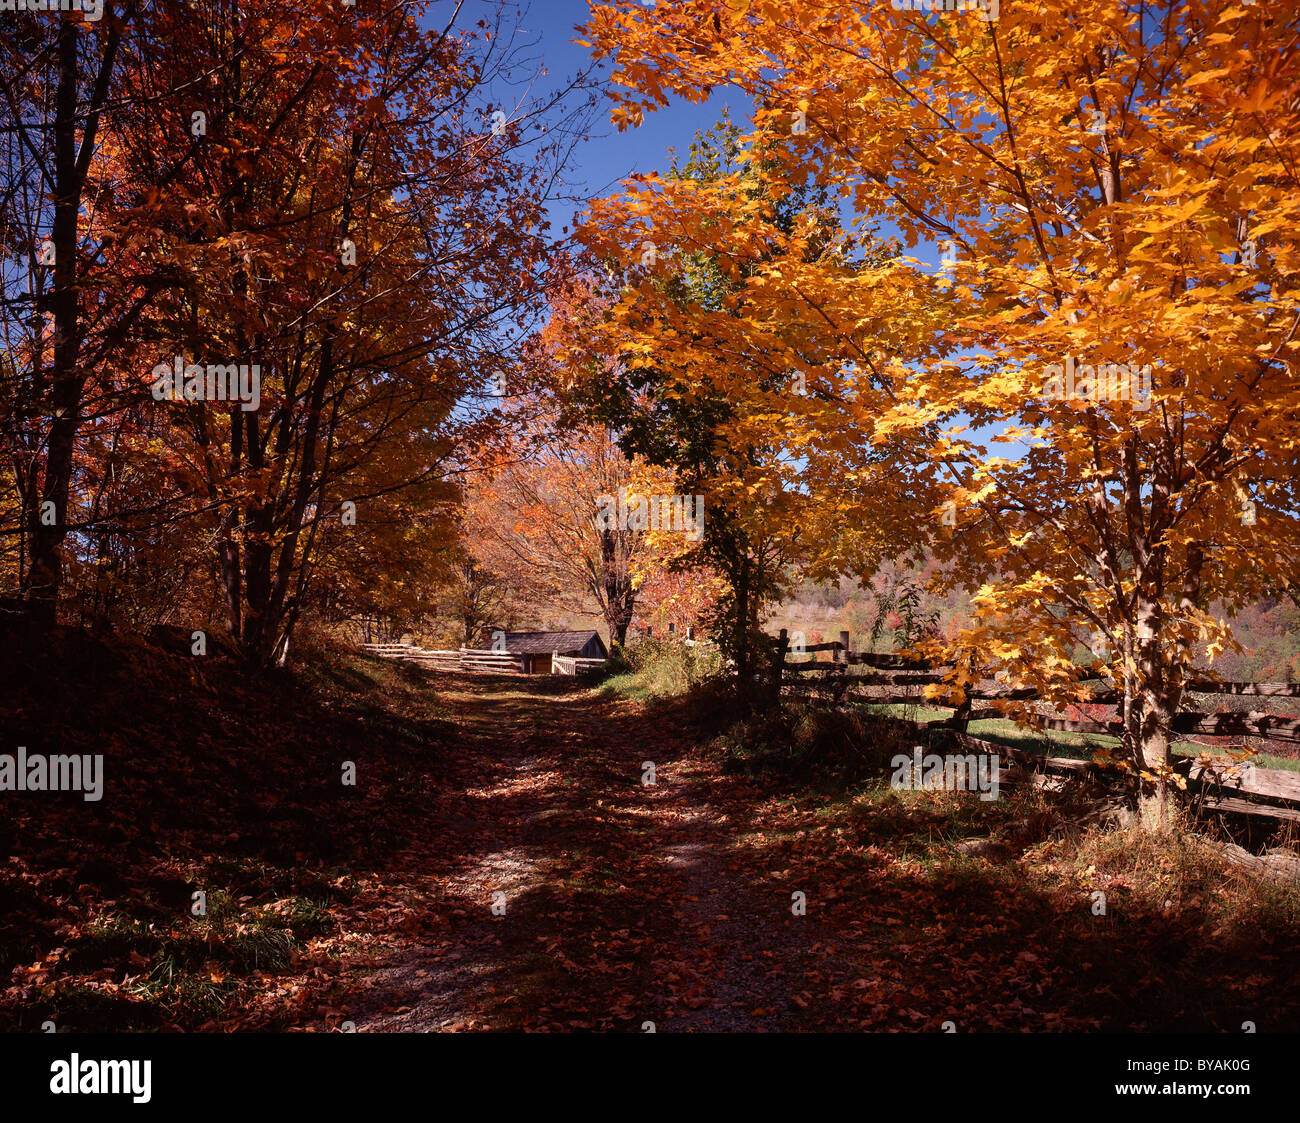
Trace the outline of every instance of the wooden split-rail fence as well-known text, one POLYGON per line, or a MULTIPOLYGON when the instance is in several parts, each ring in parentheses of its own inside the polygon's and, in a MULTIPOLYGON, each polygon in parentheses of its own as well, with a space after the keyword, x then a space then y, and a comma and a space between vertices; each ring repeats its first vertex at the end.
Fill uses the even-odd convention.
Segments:
POLYGON ((494 672, 501 673, 524 673, 523 656, 516 654, 486 650, 462 648, 454 650, 424 649, 414 645, 397 643, 380 644, 376 643, 363 644, 360 649, 379 657, 414 662, 437 670, 494 672))
MULTIPOLYGON (((1067 719, 1052 713, 1010 713, 998 706, 977 706, 981 702, 1038 702, 1037 691, 1007 687, 990 678, 978 678, 964 688, 965 701, 960 705, 901 691, 945 682, 955 667, 936 665, 902 655, 850 651, 847 632, 839 640, 791 650, 786 630, 774 639, 773 676, 781 694, 835 707, 847 705, 912 706, 951 710, 951 716, 930 722, 911 722, 920 732, 941 734, 968 751, 998 755, 1010 760, 1012 782, 1018 774, 1084 775, 1100 772, 1098 763, 1071 758, 1042 756, 968 735, 968 722, 986 719, 1018 719, 1040 730, 1121 736, 1122 724, 1119 720, 1067 719), (829 660, 817 660, 820 653, 829 653, 829 660)), ((1218 760, 1207 764, 1185 758, 1176 765, 1192 793, 1207 806, 1224 811, 1300 822, 1300 772, 1259 769, 1252 764, 1218 760)), ((1173 717, 1172 733, 1186 737, 1255 738, 1293 744, 1300 743, 1300 718, 1256 711, 1184 712, 1173 717)), ((1300 697, 1300 683, 1225 682, 1202 678, 1189 681, 1187 693, 1206 696, 1300 697)), ((1114 691, 1097 691, 1075 705, 1114 707, 1119 700, 1114 691)))
MULTIPOLYGON (((414 662, 436 670, 507 674, 523 674, 525 670, 525 658, 523 654, 480 649, 461 648, 453 650, 424 649, 410 644, 392 643, 364 643, 359 646, 365 652, 380 657, 414 662)), ((605 659, 553 655, 552 660, 552 674, 575 675, 604 666, 605 659)))

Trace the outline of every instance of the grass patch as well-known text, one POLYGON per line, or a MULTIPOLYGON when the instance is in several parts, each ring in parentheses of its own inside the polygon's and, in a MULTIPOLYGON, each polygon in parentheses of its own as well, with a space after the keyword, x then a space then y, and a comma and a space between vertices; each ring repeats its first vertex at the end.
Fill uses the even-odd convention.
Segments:
POLYGON ((713 749, 721 753, 725 768, 757 776, 765 775, 798 784, 840 788, 877 777, 887 770, 893 757, 900 753, 910 754, 917 738, 913 727, 885 716, 795 703, 784 705, 774 710, 737 721, 713 740, 713 749))
MULTIPOLYGON (((1091 759, 1097 749, 1118 747, 1122 740, 1115 736, 1056 730, 1039 731, 1025 728, 1008 719, 991 718, 971 721, 966 730, 972 736, 1040 755, 1052 755, 1078 759, 1091 759)), ((918 722, 942 721, 952 716, 952 710, 921 704, 899 704, 877 705, 855 703, 852 709, 918 722)), ((1257 767, 1300 772, 1300 758, 1283 757, 1258 752, 1251 758, 1257 767)), ((1170 747, 1174 755, 1193 758, 1208 752, 1227 759, 1228 753, 1217 751, 1212 747, 1179 740, 1170 747)))
POLYGON ((1212 844, 1183 825, 1165 836, 1137 829, 1091 828, 1080 835, 1064 852, 1068 866, 1079 880, 1096 885, 1121 904, 1118 912, 1136 921, 1143 917, 1175 918, 1200 929, 1206 937, 1218 940, 1247 937, 1254 943, 1284 942, 1290 945, 1300 934, 1300 885, 1270 881, 1249 874, 1225 862, 1212 844))
POLYGON ((665 637, 640 638, 614 655, 609 664, 610 675, 597 687, 600 693, 640 702, 682 695, 698 687, 721 672, 721 660, 713 648, 687 647, 683 642, 665 637))
POLYGON ((333 930, 336 926, 326 901, 294 895, 259 904, 221 889, 207 894, 205 916, 184 915, 168 924, 157 922, 157 911, 140 902, 150 920, 118 910, 93 919, 69 946, 60 963, 67 975, 45 986, 45 998, 60 1029, 123 1031, 214 1017, 222 1013, 230 1000, 255 985, 254 975, 286 971, 309 939, 333 930), (114 981, 120 1001, 113 1001, 83 981, 88 977, 114 981))

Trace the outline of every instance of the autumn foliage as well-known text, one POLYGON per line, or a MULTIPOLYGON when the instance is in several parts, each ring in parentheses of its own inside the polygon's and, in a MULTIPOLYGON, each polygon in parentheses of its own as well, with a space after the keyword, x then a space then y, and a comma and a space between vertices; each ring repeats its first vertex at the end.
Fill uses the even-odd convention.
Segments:
MULTIPOLYGON (((704 335, 721 353, 749 359, 725 386, 742 411, 784 435, 784 471, 764 473, 768 486, 809 506, 807 555, 831 568, 859 572, 881 530, 899 545, 919 543, 953 564, 947 572, 974 590, 975 619, 934 653, 996 666, 1057 700, 1072 698, 1081 669, 1069 658, 1081 639, 1095 651, 1095 668, 1121 693, 1126 752, 1148 782, 1169 774, 1169 726, 1193 660, 1212 657, 1229 641, 1210 604, 1231 608, 1296 579, 1297 316, 1296 299, 1300 56, 1289 11, 1227 2, 1071 3, 1047 16, 1032 6, 1003 4, 1001 13, 898 11, 886 4, 693 2, 650 14, 628 5, 599 5, 586 29, 594 50, 615 64, 615 120, 629 126, 674 96, 697 102, 725 83, 755 99, 753 128, 743 141, 745 172, 711 183, 648 183, 592 209, 592 236, 609 250, 657 238, 656 266, 625 292, 622 348, 629 364, 688 355, 704 335), (703 245, 717 248, 740 289, 696 336, 700 303, 665 316, 666 279, 703 245), (819 254, 810 217, 777 231, 772 204, 814 187, 830 194, 846 222, 819 254), (850 242, 885 221, 905 247, 855 263, 850 242), (810 400, 772 400, 771 381, 784 370, 802 374, 810 400), (888 447, 887 464, 872 471, 868 451, 888 447)), ((764 502, 779 527, 787 512, 764 502)))
POLYGON ((59 603, 96 627, 171 622, 228 632, 253 665, 281 657, 304 609, 339 616, 375 608, 375 573, 394 574, 385 607, 397 615, 416 604, 402 588, 446 573, 456 491, 447 482, 458 445, 458 405, 513 362, 508 339, 535 307, 548 246, 542 227, 543 170, 552 153, 523 140, 525 124, 468 97, 502 65, 487 53, 498 26, 438 25, 424 3, 370 13, 334 5, 326 12, 256 2, 230 7, 116 4, 96 23, 28 13, 6 18, 0 46, 6 65, 5 133, 10 172, 4 225, 7 252, 26 266, 7 277, 5 391, 0 420, 5 448, 4 588, 45 626, 59 603), (209 374, 239 365, 257 393, 233 402, 209 374), (168 369, 209 371, 205 385, 159 386, 168 369))

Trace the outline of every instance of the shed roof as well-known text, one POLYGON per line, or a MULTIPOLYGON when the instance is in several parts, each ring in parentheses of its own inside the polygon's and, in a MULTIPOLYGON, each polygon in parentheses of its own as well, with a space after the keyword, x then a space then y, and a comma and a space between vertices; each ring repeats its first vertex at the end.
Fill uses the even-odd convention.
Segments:
MULTIPOLYGON (((556 653, 565 654, 580 650, 594 637, 599 638, 599 633, 594 629, 581 631, 525 632, 505 634, 506 651, 510 653, 556 653)), ((603 640, 599 645, 604 648, 603 640)))

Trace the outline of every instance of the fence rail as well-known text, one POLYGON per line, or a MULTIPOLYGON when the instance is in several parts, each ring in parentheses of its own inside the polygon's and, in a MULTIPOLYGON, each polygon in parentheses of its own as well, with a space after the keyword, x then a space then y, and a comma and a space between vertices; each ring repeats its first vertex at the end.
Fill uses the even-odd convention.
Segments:
MULTIPOLYGON (((1041 772, 1076 773, 1096 771, 1096 763, 1057 757, 1041 757, 969 736, 966 729, 972 720, 1007 718, 1037 729, 1120 736, 1124 730, 1119 720, 1071 719, 1051 713, 1013 712, 995 705, 976 708, 975 702, 1044 702, 1038 690, 1004 686, 987 674, 963 687, 965 700, 961 703, 915 694, 900 694, 893 688, 942 684, 955 667, 930 663, 907 655, 850 651, 846 632, 839 641, 804 646, 792 653, 785 630, 774 638, 774 678, 780 692, 836 707, 849 703, 880 705, 918 705, 953 712, 947 719, 912 723, 920 730, 941 732, 964 747, 1008 757, 1021 769, 1031 764, 1041 772), (831 660, 792 661, 791 656, 814 655, 829 651, 831 660), (873 668, 868 673, 853 673, 854 666, 873 668)), ((1300 774, 1254 767, 1179 761, 1190 788, 1203 803, 1227 811, 1300 821, 1300 774)), ((1181 712, 1172 719, 1171 732, 1187 736, 1253 738, 1300 744, 1300 718, 1257 711, 1181 712)), ((1264 697, 1300 697, 1300 683, 1259 683, 1216 680, 1202 677, 1188 681, 1187 694, 1264 697)), ((1113 690, 1097 689, 1072 704, 1114 707, 1120 699, 1113 690)), ((1079 680, 1081 686, 1102 680, 1092 676, 1079 680)))
POLYGON ((440 670, 472 671, 490 673, 523 673, 523 655, 480 649, 461 648, 454 650, 425 649, 409 644, 363 644, 359 647, 364 651, 375 656, 414 662, 440 670))
POLYGON ((552 658, 552 673, 562 675, 573 676, 603 667, 607 661, 602 658, 574 657, 568 657, 555 654, 552 658))
MULTIPOLYGON (((367 653, 380 657, 415 662, 438 670, 489 673, 522 674, 525 669, 525 656, 519 653, 503 652, 481 649, 431 650, 407 644, 362 643, 359 648, 367 653)), ((554 655, 552 659, 552 673, 570 675, 580 674, 603 666, 607 660, 601 658, 569 657, 554 655)))

